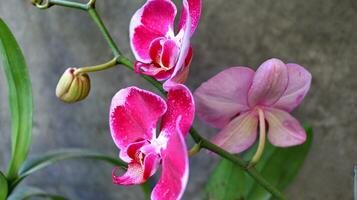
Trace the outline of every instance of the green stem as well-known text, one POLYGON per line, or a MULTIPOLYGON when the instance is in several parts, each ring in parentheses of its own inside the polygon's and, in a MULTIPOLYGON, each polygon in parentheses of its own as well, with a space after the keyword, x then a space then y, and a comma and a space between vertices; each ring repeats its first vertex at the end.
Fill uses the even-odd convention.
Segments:
MULTIPOLYGON (((162 83, 149 76, 144 75, 140 76, 157 88, 163 95, 167 95, 167 92, 163 89, 162 84, 162 83)), ((129 69, 134 71, 134 67, 132 62, 127 58, 126 57, 121 55, 118 62, 123 65, 129 69)))
POLYGON ((86 73, 100 71, 108 69, 115 66, 117 63, 118 58, 116 57, 111 60, 105 63, 99 65, 86 67, 79 68, 73 73, 76 75, 82 73, 86 73))
POLYGON ((189 151, 188 153, 190 157, 191 157, 197 154, 201 149, 201 143, 196 143, 189 151))
MULTIPOLYGON (((241 158, 230 153, 212 143, 208 140, 204 138, 191 126, 190 134, 194 140, 197 144, 201 144, 201 147, 211 151, 229 160, 239 166, 243 169, 252 177, 263 187, 268 191, 276 198, 282 200, 287 200, 284 196, 275 186, 271 184, 254 168, 248 168, 248 163, 241 158)), ((100 17, 93 6, 91 6, 86 9, 100 30, 113 53, 115 57, 119 57, 118 58, 117 62, 123 65, 129 69, 134 70, 133 63, 129 59, 122 55, 104 24, 100 17)), ((157 81, 151 77, 147 76, 141 76, 146 80, 158 89, 160 92, 166 96, 166 92, 163 88, 161 82, 157 81)), ((82 8, 78 6, 67 4, 62 6, 64 6, 81 9, 82 8)), ((55 1, 63 3, 66 1, 59 0, 55 1)), ((60 5, 59 3, 56 5, 60 5)))
POLYGON ((56 5, 66 7, 78 9, 86 11, 87 9, 88 11, 88 4, 79 3, 70 1, 58 0, 48 0, 48 3, 51 5, 56 5))
POLYGON ((144 192, 145 199, 149 200, 150 199, 150 195, 152 190, 152 186, 151 185, 150 180, 147 180, 145 183, 141 184, 142 191, 144 192))
POLYGON ((88 12, 91 17, 96 24, 98 28, 99 28, 105 39, 107 43, 111 49, 115 57, 119 57, 121 54, 121 53, 118 48, 111 36, 108 30, 104 24, 104 23, 98 14, 95 8, 93 7, 88 9, 88 12))

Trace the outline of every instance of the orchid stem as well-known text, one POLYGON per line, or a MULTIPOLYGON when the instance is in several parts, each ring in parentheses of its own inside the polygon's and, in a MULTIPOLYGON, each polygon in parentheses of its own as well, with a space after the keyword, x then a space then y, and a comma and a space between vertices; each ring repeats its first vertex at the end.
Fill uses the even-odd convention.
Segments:
POLYGON ((121 54, 121 53, 118 48, 116 44, 112 38, 109 32, 104 23, 98 14, 95 8, 93 7, 92 7, 88 9, 88 12, 91 17, 96 24, 97 26, 100 30, 106 41, 113 53, 115 57, 119 57, 121 54))
POLYGON ((145 197, 145 199, 150 199, 150 194, 152 190, 153 187, 152 186, 150 182, 150 180, 147 180, 145 183, 141 184, 141 187, 144 193, 145 197))
POLYGON ((76 8, 82 10, 86 10, 88 9, 88 5, 86 4, 69 1, 59 0, 48 0, 49 4, 52 5, 56 5, 66 7, 72 8, 76 8))
POLYGON ((37 8, 44 9, 50 8, 51 6, 56 5, 71 8, 73 8, 86 11, 89 7, 89 4, 86 4, 69 1, 63 0, 42 0, 44 1, 38 0, 32 0, 32 2, 37 8))
POLYGON ((113 59, 105 63, 99 65, 86 67, 79 68, 73 73, 76 75, 82 73, 86 73, 100 71, 108 69, 114 67, 118 62, 117 63, 118 58, 116 57, 113 58, 113 59))
MULTIPOLYGON (((162 84, 162 83, 149 76, 143 75, 140 76, 143 78, 159 90, 162 94, 166 96, 167 94, 167 92, 163 89, 162 84)), ((134 67, 132 62, 127 58, 123 56, 120 56, 118 63, 121 64, 127 68, 133 71, 134 71, 134 67)))
POLYGON ((200 142, 198 143, 197 143, 190 149, 188 153, 190 157, 191 157, 197 154, 201 149, 201 142, 200 142))
MULTIPOLYGON (((193 138, 196 144, 200 144, 200 147, 211 151, 219 155, 224 158, 229 160, 243 169, 252 177, 263 187, 273 195, 277 199, 282 200, 286 200, 286 197, 273 185, 268 182, 254 167, 248 168, 248 163, 241 158, 230 153, 212 143, 208 140, 203 137, 196 131, 194 127, 191 127, 190 132, 191 137, 193 138)), ((100 17, 96 11, 94 4, 89 7, 89 4, 71 3, 67 1, 61 0, 48 0, 50 3, 67 7, 74 8, 87 11, 103 35, 115 58, 117 58, 117 63, 121 64, 133 71, 134 70, 133 63, 129 59, 122 55, 111 36, 108 30, 104 24, 100 17)), ((142 75, 142 77, 158 89, 162 94, 166 96, 167 92, 162 88, 162 83, 148 76, 142 75)))

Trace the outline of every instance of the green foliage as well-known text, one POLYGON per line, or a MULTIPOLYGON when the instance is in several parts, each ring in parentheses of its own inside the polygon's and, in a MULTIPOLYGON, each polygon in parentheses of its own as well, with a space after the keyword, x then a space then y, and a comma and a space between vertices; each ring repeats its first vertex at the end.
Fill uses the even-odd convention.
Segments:
POLYGON ((78 149, 59 149, 61 150, 56 150, 48 153, 44 155, 38 156, 34 158, 26 160, 26 161, 21 168, 19 172, 19 176, 11 185, 12 189, 13 188, 29 175, 37 171, 61 161, 73 159, 78 159, 82 158, 99 160, 107 162, 116 166, 121 166, 126 169, 126 163, 118 159, 113 158, 96 152, 90 150, 78 149))
POLYGON ((25 61, 19 46, 10 30, 4 22, 0 18, 0 56, 2 59, 8 86, 9 102, 11 115, 12 143, 12 155, 7 176, 9 181, 16 179, 18 171, 21 165, 27 157, 31 141, 32 117, 32 92, 30 79, 25 61))
POLYGON ((29 159, 25 162, 19 172, 19 178, 13 182, 12 187, 14 187, 26 177, 31 174, 39 170, 56 163, 62 161, 72 159, 80 159, 80 158, 100 160, 107 162, 116 166, 120 166, 126 169, 126 163, 118 159, 113 158, 96 152, 90 150, 76 149, 65 149, 53 151, 43 155, 35 157, 36 158, 29 159))
POLYGON ((0 200, 5 200, 7 196, 8 190, 8 185, 7 181, 5 177, 2 173, 1 171, 0 173, 0 200))
MULTIPOLYGON (((268 200, 272 199, 272 195, 252 179, 244 170, 227 160, 222 159, 212 174, 206 187, 206 197, 210 200, 238 200, 242 199, 251 200, 268 200)), ((305 128, 308 136, 307 141, 302 145, 289 148, 281 148, 275 147, 270 144, 267 144, 263 157, 259 162, 256 167, 269 182, 280 190, 284 189, 291 183, 301 167, 310 149, 313 137, 313 133, 310 127, 305 128)), ((247 159, 251 158, 257 148, 255 146, 243 156, 247 159)))
POLYGON ((32 198, 33 197, 42 197, 47 199, 56 200, 67 200, 67 198, 57 195, 55 195, 49 194, 37 188, 31 187, 23 187, 16 191, 11 195, 9 196, 8 200, 28 200, 32 198))

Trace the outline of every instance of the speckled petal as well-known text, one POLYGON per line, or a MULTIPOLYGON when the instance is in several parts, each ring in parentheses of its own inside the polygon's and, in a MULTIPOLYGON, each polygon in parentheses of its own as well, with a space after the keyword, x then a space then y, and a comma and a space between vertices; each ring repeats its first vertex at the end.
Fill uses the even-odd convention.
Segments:
POLYGON ((154 188, 151 195, 151 200, 179 200, 182 196, 186 187, 188 180, 189 169, 187 148, 182 134, 179 129, 179 118, 176 124, 176 130, 169 134, 161 133, 169 136, 168 142, 166 148, 161 150, 162 162, 162 173, 160 178, 158 182, 154 188))
MULTIPOLYGON (((190 35, 194 35, 193 34, 195 31, 199 21, 201 13, 201 0, 188 0, 188 5, 189 9, 188 9, 190 17, 190 22, 191 26, 190 31, 190 35)), ((181 30, 186 23, 187 17, 187 9, 183 9, 182 11, 180 20, 179 25, 179 30, 181 30)))
POLYGON ((112 136, 115 143, 120 149, 125 149, 130 144, 142 140, 152 140, 155 136, 157 123, 160 117, 166 112, 167 106, 163 99, 159 96, 147 91, 134 87, 130 87, 121 90, 113 97, 110 109, 110 127, 112 136))
POLYGON ((178 118, 181 118, 179 125, 181 132, 186 136, 193 122, 194 117, 195 113, 195 106, 194 102, 193 97, 190 91, 186 86, 182 85, 177 85, 171 89, 168 93, 167 100, 167 111, 163 117, 161 125, 163 131, 169 133, 176 130, 176 122, 178 118))
POLYGON ((169 0, 149 0, 135 13, 131 20, 130 25, 130 40, 132 49, 135 56, 138 61, 149 63, 151 61, 149 53, 149 48, 152 41, 157 38, 169 35, 173 35, 173 26, 175 17, 177 12, 175 4, 169 0))

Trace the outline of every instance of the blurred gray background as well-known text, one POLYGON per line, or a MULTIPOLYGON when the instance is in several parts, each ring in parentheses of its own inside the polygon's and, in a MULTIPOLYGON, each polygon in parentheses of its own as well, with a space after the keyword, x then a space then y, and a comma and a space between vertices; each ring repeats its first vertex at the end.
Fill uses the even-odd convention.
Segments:
MULTIPOLYGON (((286 62, 296 62, 306 67, 313 75, 312 87, 304 102, 293 114, 302 122, 308 122, 313 125, 315 132, 313 147, 302 170, 294 182, 285 192, 290 199, 320 200, 352 199, 352 167, 357 161, 357 100, 357 33, 357 0, 312 0, 308 1, 296 0, 203 0, 203 12, 199 27, 193 39, 194 55, 190 76, 187 83, 191 89, 197 88, 201 83, 227 67, 239 65, 256 67, 266 59, 276 57, 286 62)), ((35 9, 27 0, 0 0, 0 15, 13 31, 22 48, 28 64, 33 84, 35 106, 33 140, 31 156, 59 148, 70 147, 91 148, 115 157, 119 153, 112 141, 108 127, 108 111, 111 98, 119 89, 131 85, 139 86, 157 92, 137 75, 120 66, 107 71, 91 74, 92 88, 90 96, 83 102, 71 105, 67 105, 57 100, 54 94, 55 87, 59 77, 67 67, 99 64, 111 58, 111 53, 97 28, 85 12, 59 7, 43 10, 35 9)), ((112 166, 99 162, 83 160, 63 162, 41 171, 28 178, 23 184, 38 186, 49 192, 61 194, 75 200, 84 199, 143 199, 140 188, 115 186, 111 182, 111 174, 112 166)), ((97 7, 115 40, 124 53, 133 58, 129 48, 128 29, 129 20, 137 8, 143 4, 144 0, 98 0, 97 7)), ((202 199, 203 190, 209 174, 217 160, 202 152, 191 160, 191 175, 185 199, 202 199)), ((5 169, 10 156, 10 134, 8 107, 6 94, 7 88, 2 69, 0 75, 0 169, 5 169)), ((207 137, 211 137, 216 131, 197 121, 197 127, 207 137)))

